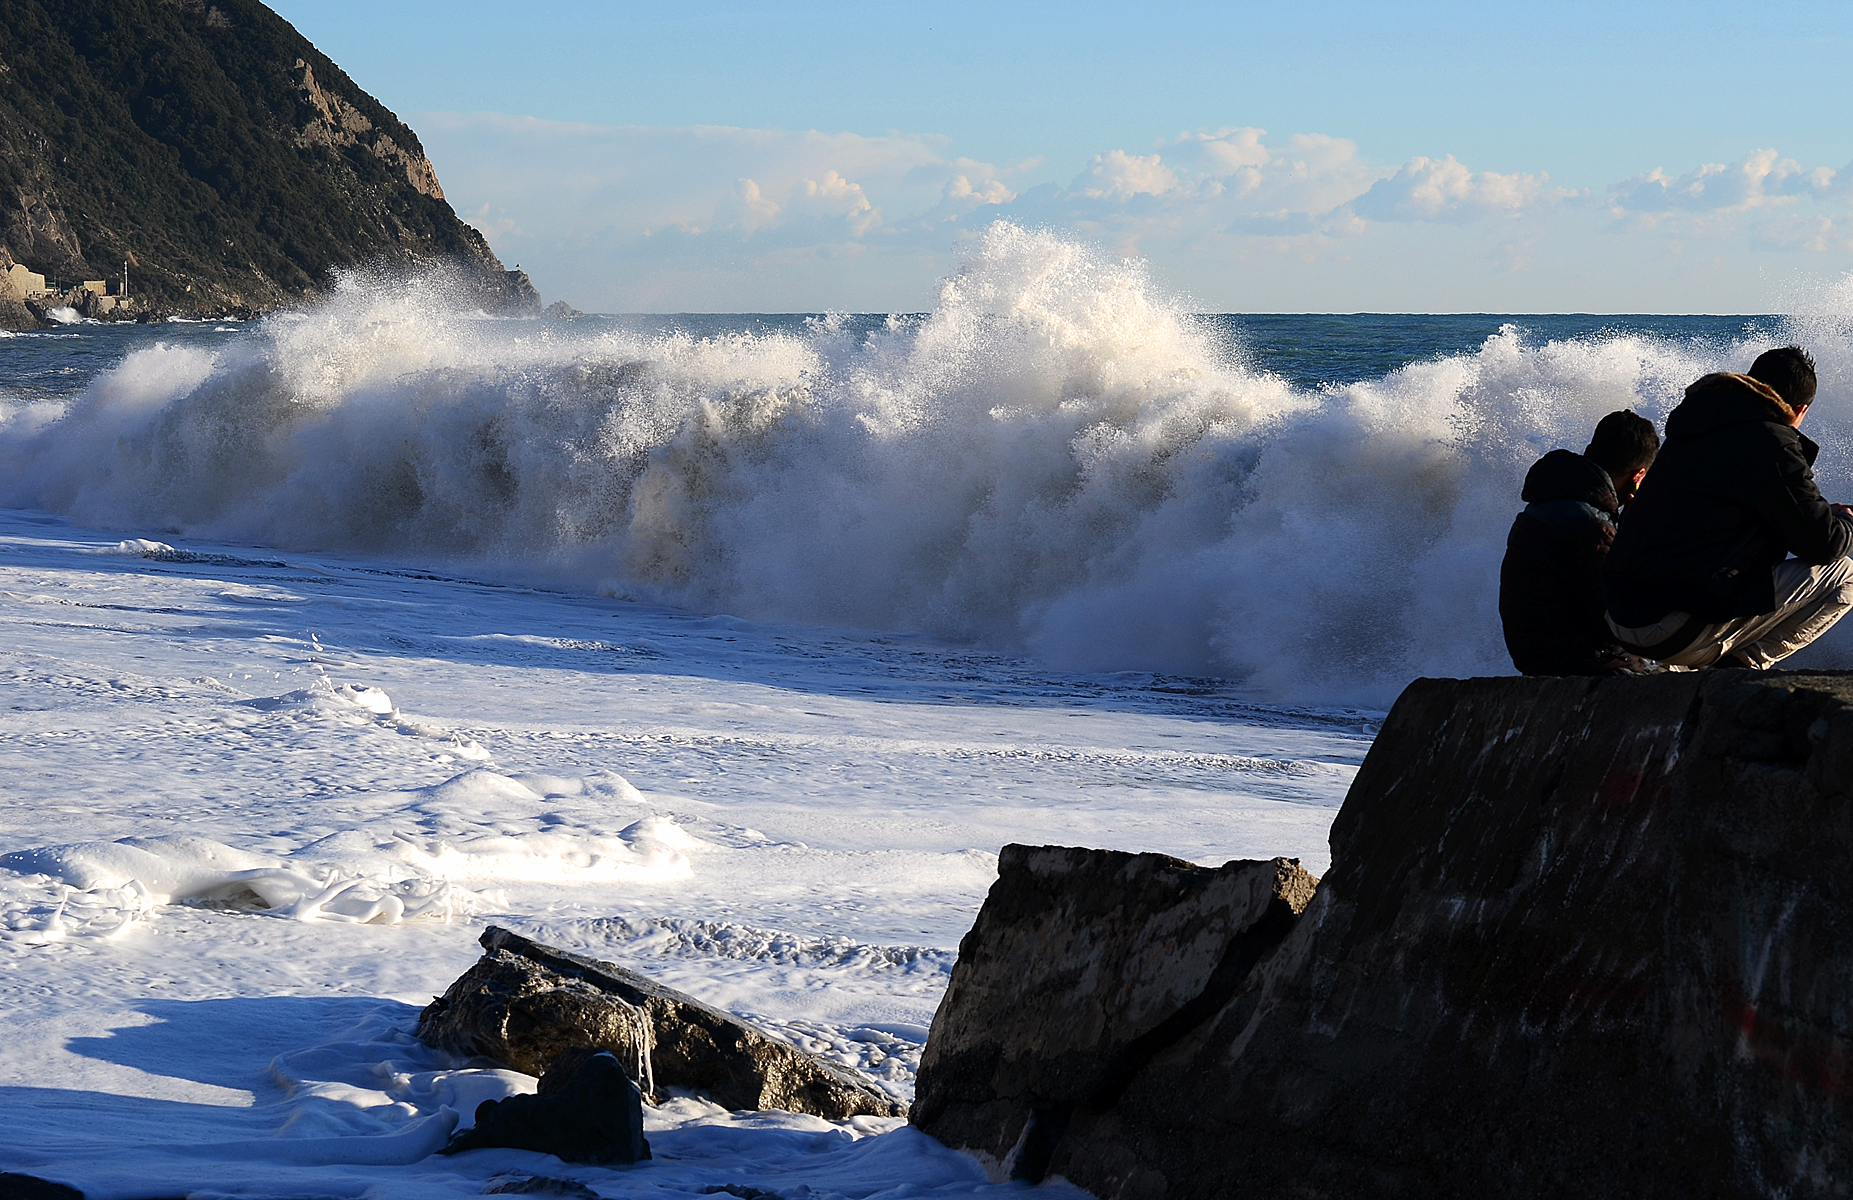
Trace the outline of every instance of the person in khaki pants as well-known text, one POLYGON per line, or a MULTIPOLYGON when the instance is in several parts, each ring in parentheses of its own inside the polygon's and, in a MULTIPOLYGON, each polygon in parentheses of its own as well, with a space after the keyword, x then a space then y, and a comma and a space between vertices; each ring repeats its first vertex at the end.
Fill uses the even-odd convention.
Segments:
POLYGON ((1853 605, 1853 507, 1824 500, 1811 473, 1820 447, 1798 431, 1817 390, 1813 359, 1797 346, 1763 352, 1745 374, 1715 373, 1695 381, 1666 421, 1663 448, 1622 517, 1602 574, 1608 626, 1620 643, 1630 651, 1672 666, 1765 669, 1819 637, 1853 605))

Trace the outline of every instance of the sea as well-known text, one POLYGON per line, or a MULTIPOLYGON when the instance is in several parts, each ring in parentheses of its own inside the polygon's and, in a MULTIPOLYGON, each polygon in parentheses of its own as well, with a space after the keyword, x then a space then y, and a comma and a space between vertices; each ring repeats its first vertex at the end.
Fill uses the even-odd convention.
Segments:
MULTIPOLYGON (((0 1168, 64 1182, 95 1198, 165 1195, 465 1197, 496 1189, 602 1196, 972 1196, 1021 1192, 899 1120, 727 1111, 700 1094, 665 1088, 645 1110, 651 1162, 592 1168, 515 1150, 432 1156, 484 1101, 534 1090, 534 1078, 419 1043, 417 1013, 474 961, 487 923, 627 966, 747 1018, 906 1099, 958 949, 1011 841, 1158 852, 1199 863, 1282 856, 1326 872, 1329 828, 1390 704, 1419 675, 1509 674, 1496 618, 1496 572, 1526 467, 1624 406, 1660 422, 1691 380, 1790 341, 1814 351, 1823 382, 1808 423, 1829 497, 1853 499, 1853 303, 1750 316, 1198 314, 1139 267, 1044 233, 999 227, 918 314, 617 314, 548 322, 476 313, 437 277, 346 279, 315 304, 255 321, 69 326, 0 338, 0 1015, 0 1168)), ((1807 651, 1814 666, 1853 662, 1853 644, 1835 633, 1807 651)))

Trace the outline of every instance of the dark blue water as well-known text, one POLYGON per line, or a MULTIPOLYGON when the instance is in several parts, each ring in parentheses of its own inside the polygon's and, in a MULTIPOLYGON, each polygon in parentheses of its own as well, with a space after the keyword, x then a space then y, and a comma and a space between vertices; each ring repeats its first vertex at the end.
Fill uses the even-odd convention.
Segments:
POLYGON ((90 379, 120 362, 133 350, 163 342, 170 345, 220 345, 256 327, 256 322, 166 322, 155 324, 116 323, 78 324, 41 332, 0 335, 0 401, 26 403, 67 397, 83 389, 90 379))
MULTIPOLYGON (((1280 375, 1302 389, 1341 385, 1381 376, 1414 362, 1472 352, 1507 324, 1517 326, 1528 345, 1620 334, 1642 335, 1679 342, 1725 343, 1772 328, 1778 319, 1771 316, 1709 316, 1550 314, 1364 314, 1219 314, 1200 317, 1230 342, 1232 350, 1260 369, 1280 375)), ((682 330, 699 337, 742 330, 800 332, 819 317, 806 314, 627 314, 603 319, 640 331, 659 332, 682 330)), ((845 333, 870 333, 885 327, 891 317, 859 313, 839 320, 845 333)), ((925 317, 916 313, 897 319, 917 322, 925 317)))
MULTIPOLYGON (((1414 362, 1473 352, 1505 325, 1516 326, 1528 345, 1629 333, 1677 342, 1723 344, 1748 336, 1767 336, 1779 318, 1767 316, 1691 316, 1552 314, 1530 315, 1488 314, 1226 314, 1201 317, 1229 344, 1231 353, 1306 390, 1380 377, 1414 362)), ((255 322, 72 325, 58 330, 0 338, 0 401, 28 402, 71 395, 135 348, 156 343, 214 345, 249 333, 255 322)), ((650 333, 680 331, 699 338, 740 332, 804 334, 823 317, 812 314, 622 314, 584 318, 574 322, 650 333)), ((924 317, 859 314, 834 318, 840 332, 856 339, 887 327, 891 321, 916 322, 924 317)))
POLYGON ((1642 335, 1669 341, 1724 345, 1747 336, 1768 338, 1779 319, 1771 316, 1690 316, 1555 314, 1531 315, 1471 314, 1424 315, 1414 314, 1236 314, 1209 318, 1246 348, 1255 367, 1281 375, 1301 388, 1346 384, 1379 377, 1414 362, 1473 352, 1505 325, 1517 326, 1527 346, 1616 335, 1642 335))

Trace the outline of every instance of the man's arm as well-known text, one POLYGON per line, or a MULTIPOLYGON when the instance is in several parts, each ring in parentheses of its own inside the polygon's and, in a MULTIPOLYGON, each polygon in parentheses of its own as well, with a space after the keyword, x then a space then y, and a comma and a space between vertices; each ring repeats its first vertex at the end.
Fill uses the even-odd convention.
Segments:
POLYGON ((1820 566, 1853 552, 1853 506, 1828 504, 1820 494, 1799 441, 1783 439, 1774 460, 1774 476, 1757 506, 1762 517, 1777 533, 1785 548, 1801 561, 1820 566))

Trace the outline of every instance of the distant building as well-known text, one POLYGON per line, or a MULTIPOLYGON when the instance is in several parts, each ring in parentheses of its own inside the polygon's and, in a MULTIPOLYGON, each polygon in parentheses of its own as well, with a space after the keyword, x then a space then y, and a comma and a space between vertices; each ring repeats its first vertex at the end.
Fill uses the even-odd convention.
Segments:
POLYGON ((100 280, 84 281, 79 285, 81 289, 100 297, 107 296, 109 291, 106 281, 100 280))
POLYGON ((47 290, 46 276, 30 270, 22 264, 14 263, 4 274, 0 274, 0 299, 22 300, 43 295, 47 290))

